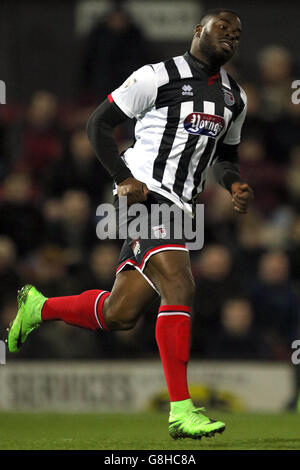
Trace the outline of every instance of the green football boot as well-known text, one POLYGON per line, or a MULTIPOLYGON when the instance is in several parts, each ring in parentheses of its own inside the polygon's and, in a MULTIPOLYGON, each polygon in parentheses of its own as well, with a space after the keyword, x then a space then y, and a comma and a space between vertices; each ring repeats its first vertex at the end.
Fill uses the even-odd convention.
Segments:
POLYGON ((11 353, 15 353, 18 352, 30 333, 35 329, 39 327, 42 322, 41 312, 44 304, 47 299, 32 285, 25 285, 18 293, 17 297, 18 307, 17 315, 10 327, 8 335, 8 348, 11 353))
POLYGON ((225 424, 220 421, 216 421, 209 418, 202 414, 201 412, 206 410, 203 408, 195 408, 178 417, 172 417, 172 414, 170 414, 169 423, 169 432, 170 436, 174 439, 185 438, 200 439, 203 437, 210 437, 217 433, 222 433, 225 429, 225 424))

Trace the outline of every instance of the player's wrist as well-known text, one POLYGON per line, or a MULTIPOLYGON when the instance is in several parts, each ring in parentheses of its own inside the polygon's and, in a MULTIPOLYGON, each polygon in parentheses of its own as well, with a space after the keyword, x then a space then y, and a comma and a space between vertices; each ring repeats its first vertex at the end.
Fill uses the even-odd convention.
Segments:
POLYGON ((233 173, 232 174, 231 172, 224 176, 224 180, 223 178, 225 188, 232 194, 232 193, 234 190, 234 186, 236 186, 238 184, 242 184, 243 182, 239 174, 233 173))
POLYGON ((232 193, 236 191, 241 184, 244 184, 244 181, 242 179, 238 179, 231 183, 230 192, 232 193))
POLYGON ((127 167, 118 172, 114 179, 117 185, 124 184, 126 184, 129 179, 131 180, 134 179, 134 178, 130 170, 127 167))

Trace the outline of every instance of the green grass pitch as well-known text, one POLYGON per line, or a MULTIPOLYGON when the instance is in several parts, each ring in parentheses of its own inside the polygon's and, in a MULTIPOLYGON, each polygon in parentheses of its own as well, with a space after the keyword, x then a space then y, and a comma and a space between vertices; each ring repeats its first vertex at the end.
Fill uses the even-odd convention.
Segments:
POLYGON ((233 449, 237 450, 250 449, 266 450, 273 449, 300 449, 300 415, 290 413, 276 414, 225 413, 209 411, 208 415, 225 421, 227 427, 224 433, 211 438, 202 438, 199 442, 187 439, 175 441, 170 438, 167 431, 168 414, 155 412, 131 414, 60 414, 24 413, 0 413, 0 450, 200 450, 233 449))

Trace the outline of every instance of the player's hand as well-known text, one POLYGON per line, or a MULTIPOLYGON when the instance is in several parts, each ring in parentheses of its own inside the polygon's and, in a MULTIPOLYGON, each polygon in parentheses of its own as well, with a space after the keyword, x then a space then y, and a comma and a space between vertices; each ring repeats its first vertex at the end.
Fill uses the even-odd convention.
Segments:
POLYGON ((254 197, 253 191, 247 183, 240 182, 236 182, 231 185, 231 189, 232 197, 233 207, 235 211, 241 214, 246 214, 251 203, 254 197))
POLYGON ((127 201, 128 207, 134 203, 142 202, 146 200, 149 194, 149 190, 146 185, 146 184, 132 177, 128 177, 117 186, 117 193, 119 197, 123 196, 127 196, 127 201))

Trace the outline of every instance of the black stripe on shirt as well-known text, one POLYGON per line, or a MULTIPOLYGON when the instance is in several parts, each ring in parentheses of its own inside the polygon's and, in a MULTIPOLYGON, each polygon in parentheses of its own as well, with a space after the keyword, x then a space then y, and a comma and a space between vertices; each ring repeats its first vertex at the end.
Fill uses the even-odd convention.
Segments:
POLYGON ((202 174, 205 169, 206 168, 209 161, 215 145, 215 141, 211 138, 209 138, 206 145, 204 150, 199 160, 196 170, 194 174, 194 187, 192 193, 192 199, 194 200, 195 196, 196 198, 198 193, 198 188, 200 184, 202 174))
MULTIPOLYGON (((198 192, 198 188, 200 184, 202 176, 203 171, 206 169, 210 159, 214 151, 216 140, 209 137, 206 145, 204 150, 201 155, 196 169, 194 175, 194 187, 192 193, 192 200, 196 199, 198 192)), ((223 100, 214 100, 215 110, 215 115, 222 116, 224 117, 224 106, 223 100)), ((225 138, 223 136, 221 139, 225 138)), ((231 120, 229 124, 230 126, 231 120)))
POLYGON ((199 139, 199 135, 195 135, 189 134, 186 144, 179 161, 175 176, 175 181, 173 187, 173 191, 181 198, 186 179, 188 175, 188 171, 190 162, 193 155, 195 151, 196 146, 199 139))
MULTIPOLYGON (((168 108, 167 120, 162 139, 160 145, 158 153, 153 166, 153 173, 152 175, 154 179, 161 182, 162 181, 165 168, 167 161, 171 151, 172 147, 177 131, 180 120, 180 116, 181 104, 179 103, 168 108)), ((165 62, 165 66, 169 77, 169 81, 180 80, 180 75, 176 65, 173 59, 171 59, 165 62)))

